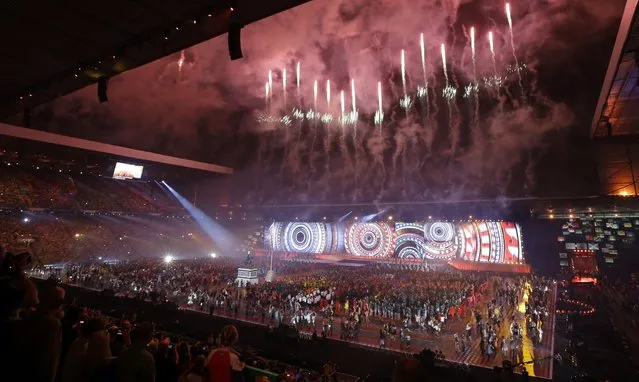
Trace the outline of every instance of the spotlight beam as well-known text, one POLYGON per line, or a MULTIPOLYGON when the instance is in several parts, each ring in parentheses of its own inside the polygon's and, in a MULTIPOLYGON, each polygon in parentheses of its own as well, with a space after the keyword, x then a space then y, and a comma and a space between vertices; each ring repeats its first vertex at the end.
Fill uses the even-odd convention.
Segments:
POLYGON ((205 233, 218 248, 222 250, 222 255, 227 256, 235 252, 238 247, 238 242, 232 233, 216 222, 182 196, 164 181, 161 182, 166 188, 189 213, 205 233))

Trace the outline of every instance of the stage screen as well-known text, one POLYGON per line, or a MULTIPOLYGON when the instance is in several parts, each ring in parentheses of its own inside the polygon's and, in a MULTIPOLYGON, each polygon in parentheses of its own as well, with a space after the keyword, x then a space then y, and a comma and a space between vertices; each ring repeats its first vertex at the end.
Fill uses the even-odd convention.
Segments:
POLYGON ((115 168, 113 175, 113 178, 118 179, 140 179, 142 175, 143 170, 143 166, 139 166, 125 163, 117 162, 115 168))
POLYGON ((520 225, 512 222, 489 221, 447 222, 439 221, 409 223, 327 223, 305 222, 276 222, 267 228, 265 235, 266 248, 278 252, 317 254, 342 254, 355 257, 384 260, 394 258, 418 260, 429 259, 474 261, 478 262, 519 264, 523 262, 523 251, 520 225))

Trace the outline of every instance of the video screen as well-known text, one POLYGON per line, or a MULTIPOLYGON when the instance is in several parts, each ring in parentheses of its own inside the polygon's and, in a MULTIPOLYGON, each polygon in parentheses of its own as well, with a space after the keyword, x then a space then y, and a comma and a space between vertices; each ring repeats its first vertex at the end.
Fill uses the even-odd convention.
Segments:
POLYGON ((393 258, 417 260, 428 259, 473 261, 477 262, 518 264, 523 262, 523 251, 520 225, 512 222, 492 221, 452 222, 436 221, 406 223, 402 222, 391 224, 381 222, 353 223, 275 222, 265 232, 266 249, 281 252, 316 254, 341 254, 354 257, 384 259, 393 258))
POLYGON ((115 179, 140 179, 142 175, 143 170, 143 166, 139 166, 125 163, 117 162, 114 170, 113 177, 115 179))

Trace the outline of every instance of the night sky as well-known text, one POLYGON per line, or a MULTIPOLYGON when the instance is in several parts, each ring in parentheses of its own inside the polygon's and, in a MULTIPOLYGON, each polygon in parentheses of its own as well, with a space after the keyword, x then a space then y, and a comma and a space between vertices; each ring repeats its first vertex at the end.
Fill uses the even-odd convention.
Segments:
POLYGON ((241 33, 245 59, 230 62, 224 35, 110 79, 108 103, 98 104, 94 85, 36 108, 31 119, 34 128, 235 167, 236 173, 226 185, 243 199, 258 203, 337 202, 446 199, 524 195, 585 195, 597 190, 597 174, 586 137, 625 2, 621 0, 537 0, 512 2, 514 57, 503 2, 492 0, 356 0, 350 1, 317 0, 245 27, 241 33), (293 108, 313 109, 313 80, 318 80, 318 111, 331 113, 335 118, 331 124, 294 120, 291 126, 262 122, 267 115, 273 120, 292 113, 293 108), (350 79, 356 80, 358 125, 340 126, 340 90, 345 90, 346 109, 350 111, 350 79), (406 88, 413 104, 407 111, 398 105, 403 93, 400 65, 400 50, 406 49, 406 88), (381 131, 372 123, 377 104, 377 81, 382 83, 385 116, 381 131), (441 43, 446 44, 448 84, 458 90, 452 102, 441 95, 446 84, 441 57, 441 43), (264 91, 270 69, 273 73, 272 99, 267 110, 264 91), (474 71, 468 31, 476 27, 476 62, 474 71), (424 80, 421 64, 419 34, 424 33, 426 60, 424 80), (484 80, 496 74, 505 78, 502 86, 487 87, 484 80), (495 63, 494 67, 486 35, 492 30, 495 37, 495 63), (464 98, 465 85, 479 82, 479 92, 464 98), (331 105, 326 107, 325 80, 331 79, 331 105), (416 96, 416 90, 428 81, 428 98, 416 96), (301 82, 298 95, 295 72, 297 61, 301 66, 301 82), (287 99, 282 88, 282 68, 287 70, 287 99), (515 67, 515 57, 521 66, 519 82, 515 67))

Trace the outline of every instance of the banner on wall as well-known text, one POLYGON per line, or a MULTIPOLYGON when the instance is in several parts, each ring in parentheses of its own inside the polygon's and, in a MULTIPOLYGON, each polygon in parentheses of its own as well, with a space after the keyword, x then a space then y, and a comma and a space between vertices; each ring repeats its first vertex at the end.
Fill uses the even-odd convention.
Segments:
POLYGON ((394 258, 418 260, 458 260, 494 263, 518 264, 524 261, 520 226, 516 223, 499 221, 479 221, 457 222, 429 221, 427 222, 367 223, 275 222, 268 227, 265 233, 265 243, 267 249, 279 252, 314 254, 345 254, 349 256, 380 260, 394 258))

